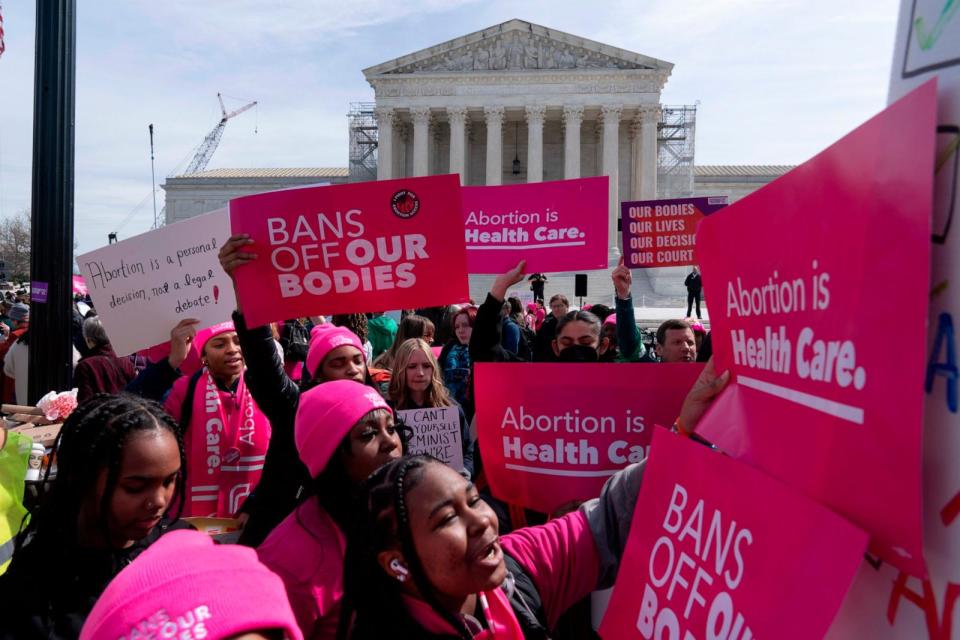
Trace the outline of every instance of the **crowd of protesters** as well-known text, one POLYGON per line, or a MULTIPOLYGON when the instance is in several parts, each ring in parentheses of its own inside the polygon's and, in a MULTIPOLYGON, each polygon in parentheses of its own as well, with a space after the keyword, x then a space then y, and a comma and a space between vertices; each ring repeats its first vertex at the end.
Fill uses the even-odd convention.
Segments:
MULTIPOLYGON (((486 485, 475 426, 474 364, 480 362, 537 362, 641 364, 708 361, 711 338, 699 321, 675 319, 661 323, 651 346, 635 322, 630 271, 622 263, 613 269, 614 303, 573 309, 563 292, 545 298, 546 275, 525 273, 524 262, 496 279, 481 303, 404 311, 399 318, 379 313, 292 318, 269 326, 249 327, 238 301, 232 321, 200 330, 193 319, 172 326, 168 344, 137 357, 118 357, 88 298, 75 301, 75 375, 79 405, 62 427, 56 450, 57 475, 15 540, 9 570, 0 577, 0 638, 516 638, 583 637, 583 601, 591 592, 614 584, 645 463, 631 464, 610 478, 599 497, 548 515, 533 513, 495 500, 486 485), (431 457, 410 454, 411 431, 397 411, 452 407, 459 418, 463 468, 456 470, 431 457), (234 518, 242 527, 239 545, 215 545, 183 517, 234 518), (535 300, 526 305, 506 292, 521 282, 529 281, 535 300)), ((9 297, 0 303, 4 400, 25 404, 29 305, 9 297)), ((726 381, 709 362, 685 401, 677 423, 688 433, 726 381)), ((234 236, 221 249, 220 262, 228 276, 256 258, 248 237, 234 236)))

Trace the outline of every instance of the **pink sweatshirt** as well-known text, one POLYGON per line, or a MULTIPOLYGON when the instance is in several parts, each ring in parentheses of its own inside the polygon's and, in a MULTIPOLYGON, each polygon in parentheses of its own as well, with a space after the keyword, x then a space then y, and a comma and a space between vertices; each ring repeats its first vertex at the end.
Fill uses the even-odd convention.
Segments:
POLYGON ((343 564, 347 538, 315 498, 304 502, 278 526, 257 549, 258 556, 263 563, 281 577, 286 588, 290 603, 304 638, 323 639, 335 639, 338 624, 340 604, 343 594, 343 564))

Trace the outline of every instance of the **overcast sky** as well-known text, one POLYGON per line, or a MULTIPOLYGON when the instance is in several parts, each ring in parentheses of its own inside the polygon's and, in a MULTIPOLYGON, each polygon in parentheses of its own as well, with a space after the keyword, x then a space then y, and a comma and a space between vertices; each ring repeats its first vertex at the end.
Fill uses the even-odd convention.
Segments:
MULTIPOLYGON (((108 231, 118 230, 122 239, 148 229, 151 223, 148 123, 155 124, 158 182, 186 160, 219 118, 216 92, 229 96, 228 109, 255 98, 261 105, 230 122, 209 167, 344 167, 347 163, 347 112, 350 101, 372 101, 373 93, 360 70, 515 17, 675 63, 661 100, 666 104, 699 104, 696 147, 697 164, 794 164, 808 158, 884 107, 898 3, 894 0, 621 0, 568 1, 424 0, 347 2, 343 0, 188 0, 97 2, 77 2, 76 227, 80 253, 105 244, 108 231)), ((0 59, 0 216, 9 216, 30 206, 35 3, 29 0, 2 0, 7 50, 0 59)))

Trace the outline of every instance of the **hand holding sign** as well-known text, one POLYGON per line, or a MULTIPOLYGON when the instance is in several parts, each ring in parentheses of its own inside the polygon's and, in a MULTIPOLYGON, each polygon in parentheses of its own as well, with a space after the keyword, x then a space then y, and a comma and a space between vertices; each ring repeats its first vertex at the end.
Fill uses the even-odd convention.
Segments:
POLYGON ((255 243, 248 234, 238 234, 231 236, 221 249, 219 253, 219 260, 222 267, 227 275, 234 279, 234 269, 250 262, 258 257, 256 253, 244 249, 255 243))
POLYGON ((186 359, 188 355, 197 331, 198 320, 194 319, 186 319, 179 322, 170 333, 170 353, 168 357, 168 362, 173 369, 178 369, 186 359))
POLYGON ((700 419, 711 405, 716 396, 724 389, 730 379, 730 371, 728 370, 717 376, 713 359, 711 357, 685 399, 682 406, 678 420, 678 428, 687 434, 695 432, 700 419))

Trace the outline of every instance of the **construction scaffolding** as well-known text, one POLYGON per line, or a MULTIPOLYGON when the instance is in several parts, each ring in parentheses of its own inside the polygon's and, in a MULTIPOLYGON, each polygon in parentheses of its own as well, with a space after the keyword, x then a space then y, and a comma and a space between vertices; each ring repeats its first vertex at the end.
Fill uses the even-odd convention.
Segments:
POLYGON ((691 197, 694 192, 694 166, 696 105, 669 106, 663 105, 661 112, 661 118, 658 129, 658 197, 662 199, 691 197))
POLYGON ((377 179, 377 162, 378 128, 374 113, 375 103, 367 102, 351 103, 348 115, 349 131, 349 182, 371 181, 377 179))

